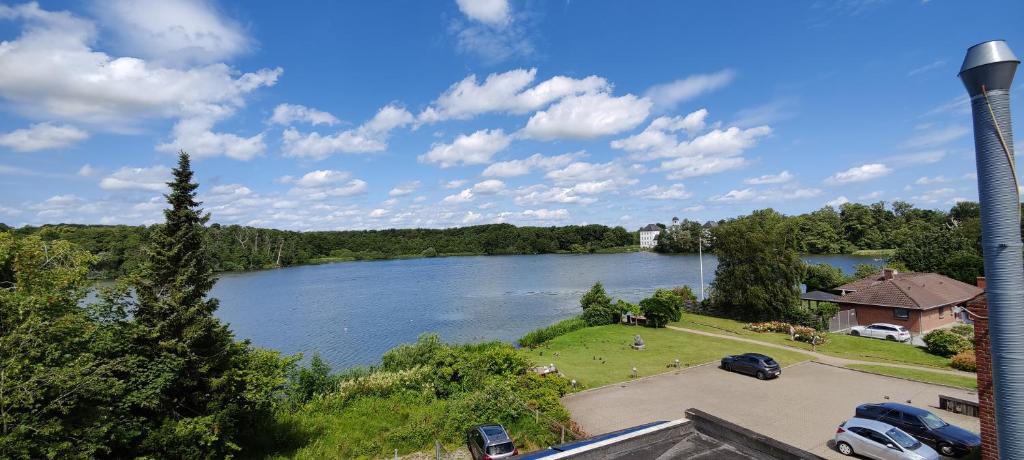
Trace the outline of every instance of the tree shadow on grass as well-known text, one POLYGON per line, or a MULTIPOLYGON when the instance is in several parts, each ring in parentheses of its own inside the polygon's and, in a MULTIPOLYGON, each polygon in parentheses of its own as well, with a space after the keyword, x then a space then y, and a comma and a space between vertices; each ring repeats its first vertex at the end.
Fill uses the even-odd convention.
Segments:
POLYGON ((243 442, 243 448, 237 457, 245 459, 252 459, 293 457, 299 449, 303 448, 322 435, 322 430, 304 426, 292 417, 284 417, 270 416, 256 425, 243 442))

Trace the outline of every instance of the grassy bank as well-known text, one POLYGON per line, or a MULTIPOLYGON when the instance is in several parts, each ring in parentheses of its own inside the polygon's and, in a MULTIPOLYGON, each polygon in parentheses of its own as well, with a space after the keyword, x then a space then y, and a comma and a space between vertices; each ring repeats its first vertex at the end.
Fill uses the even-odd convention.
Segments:
POLYGON ((845 367, 853 369, 884 375, 929 383, 939 384, 963 388, 973 390, 977 390, 977 382, 976 378, 920 370, 886 366, 880 365, 869 365, 853 364, 845 367))
MULTIPOLYGON (((853 336, 837 333, 828 333, 828 344, 818 346, 817 351, 831 356, 883 363, 899 363, 941 368, 948 368, 950 359, 931 354, 922 348, 906 344, 853 336)), ((787 334, 775 333, 757 333, 744 329, 745 323, 729 319, 687 313, 683 313, 681 321, 671 324, 676 326, 717 333, 721 333, 806 350, 811 350, 810 344, 792 341, 787 334)))
POLYGON ((669 365, 677 358, 683 367, 715 361, 726 355, 750 352, 758 352, 770 355, 782 364, 787 365, 806 360, 811 357, 796 350, 788 351, 665 329, 657 329, 616 325, 608 325, 582 329, 553 338, 544 345, 525 352, 537 363, 554 363, 563 374, 590 388, 631 379, 631 368, 636 367, 640 376, 647 376, 673 370, 669 365), (643 351, 632 350, 633 336, 640 334, 646 345, 643 351))
POLYGON ((860 256, 879 257, 889 258, 895 255, 896 249, 864 249, 860 250, 852 251, 852 255, 856 256, 860 256))

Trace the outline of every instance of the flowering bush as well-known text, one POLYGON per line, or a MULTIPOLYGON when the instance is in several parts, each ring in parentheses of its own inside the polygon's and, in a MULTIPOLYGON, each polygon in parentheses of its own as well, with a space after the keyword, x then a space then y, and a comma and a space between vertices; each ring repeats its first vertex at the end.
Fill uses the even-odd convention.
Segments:
POLYGON ((945 357, 950 357, 967 350, 973 350, 973 342, 962 335, 946 329, 936 329, 924 335, 923 339, 930 353, 945 357))
POLYGON ((794 339, 798 341, 820 345, 825 344, 827 340, 826 336, 813 328, 805 326, 796 326, 794 329, 794 339))
POLYGON ((977 372, 976 358, 974 350, 967 350, 959 353, 952 357, 950 366, 957 369, 970 372, 977 372))
POLYGON ((761 333, 766 332, 789 333, 791 325, 789 323, 778 321, 769 321, 771 322, 751 323, 746 325, 745 328, 752 331, 761 333))

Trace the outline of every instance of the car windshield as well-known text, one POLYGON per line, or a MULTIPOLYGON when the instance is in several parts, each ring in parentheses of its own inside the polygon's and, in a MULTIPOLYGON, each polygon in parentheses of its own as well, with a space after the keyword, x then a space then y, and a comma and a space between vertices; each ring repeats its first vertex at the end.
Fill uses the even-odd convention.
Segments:
POLYGON ((908 332, 908 330, 904 327, 901 326, 897 329, 901 332, 908 332))
POLYGON ((774 360, 770 358, 765 358, 764 361, 765 365, 770 366, 776 366, 777 364, 774 360))
POLYGON ((493 445, 487 447, 487 455, 498 455, 510 453, 514 450, 514 445, 510 442, 493 445))
POLYGON ((904 432, 896 429, 891 429, 885 433, 889 437, 902 447, 907 449, 914 450, 921 446, 921 443, 904 432))
POLYGON ((928 428, 933 429, 937 429, 949 425, 945 421, 940 418, 929 412, 922 415, 921 418, 924 423, 928 428))

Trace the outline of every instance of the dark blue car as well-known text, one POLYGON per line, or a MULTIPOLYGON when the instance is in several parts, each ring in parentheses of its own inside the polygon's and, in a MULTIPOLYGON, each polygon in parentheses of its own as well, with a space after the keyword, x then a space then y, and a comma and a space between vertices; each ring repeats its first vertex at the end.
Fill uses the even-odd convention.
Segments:
POLYGON ((976 434, 946 422, 929 411, 917 407, 896 403, 883 403, 879 404, 864 404, 856 407, 856 417, 881 421, 897 427, 910 434, 937 451, 944 456, 961 457, 978 450, 981 442, 980 437, 976 434))

